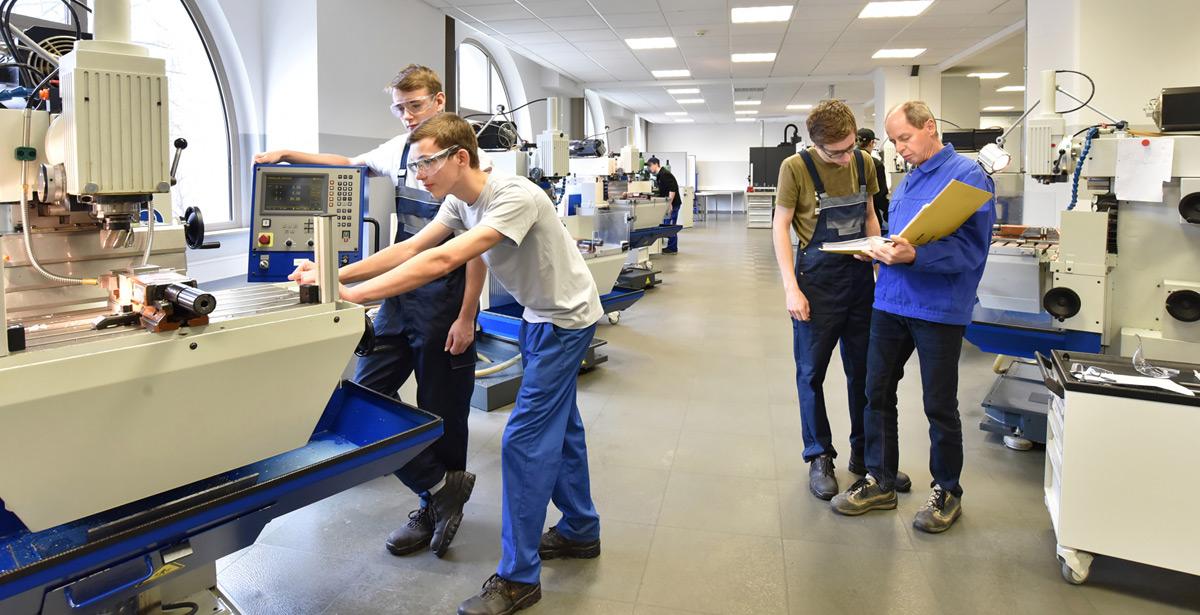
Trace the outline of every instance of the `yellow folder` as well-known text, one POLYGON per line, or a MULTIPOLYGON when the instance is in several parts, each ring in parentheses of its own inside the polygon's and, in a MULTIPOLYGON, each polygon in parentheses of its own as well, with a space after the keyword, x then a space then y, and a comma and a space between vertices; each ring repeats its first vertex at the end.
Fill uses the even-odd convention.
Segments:
MULTIPOLYGON (((953 233, 983 205, 994 196, 991 192, 974 187, 957 180, 952 180, 933 201, 924 205, 914 218, 897 234, 903 237, 915 246, 923 245, 940 239, 953 233)), ((867 237, 861 239, 823 244, 821 249, 828 252, 847 254, 859 254, 873 242, 889 240, 876 237, 867 237)))

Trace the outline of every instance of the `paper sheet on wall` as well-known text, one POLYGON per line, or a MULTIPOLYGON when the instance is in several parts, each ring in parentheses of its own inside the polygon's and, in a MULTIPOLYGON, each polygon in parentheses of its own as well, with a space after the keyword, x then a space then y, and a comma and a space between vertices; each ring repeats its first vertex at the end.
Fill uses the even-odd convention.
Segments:
POLYGON ((1121 200, 1160 202, 1163 197, 1163 183, 1170 180, 1173 162, 1173 150, 1174 140, 1169 138, 1135 138, 1118 139, 1115 187, 1116 197, 1121 200))

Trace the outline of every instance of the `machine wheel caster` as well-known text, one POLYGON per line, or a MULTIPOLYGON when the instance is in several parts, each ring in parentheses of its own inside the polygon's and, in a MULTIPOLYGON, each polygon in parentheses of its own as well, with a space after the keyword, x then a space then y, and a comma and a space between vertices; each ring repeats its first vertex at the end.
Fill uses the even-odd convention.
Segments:
POLYGON ((1007 448, 1018 451, 1027 451, 1033 449, 1033 442, 1030 440, 1018 435, 1005 435, 1003 438, 1003 443, 1007 448))
POLYGON ((607 314, 608 322, 612 325, 617 325, 620 319, 620 311, 617 312, 611 312, 607 314))
POLYGON ((1086 582, 1090 574, 1090 568, 1094 557, 1089 553, 1059 546, 1057 547, 1058 557, 1061 563, 1061 573, 1065 581, 1073 585, 1081 585, 1086 582))

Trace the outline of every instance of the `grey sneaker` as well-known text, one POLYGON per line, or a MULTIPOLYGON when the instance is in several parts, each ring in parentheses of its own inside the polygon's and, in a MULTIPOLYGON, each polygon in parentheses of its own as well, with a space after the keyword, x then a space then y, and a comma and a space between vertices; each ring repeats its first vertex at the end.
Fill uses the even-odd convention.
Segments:
POLYGON ((423 506, 409 513, 409 520, 407 524, 392 532, 387 539, 386 547, 391 554, 399 556, 411 554, 428 548, 434 532, 434 522, 428 507, 423 506))
MULTIPOLYGON (((899 493, 907 493, 911 491, 912 483, 910 477, 905 473, 901 471, 897 471, 894 483, 895 490, 899 493)), ((862 460, 852 456, 848 465, 848 471, 852 474, 859 476, 865 476, 869 471, 862 460)))
POLYGON ((444 556, 460 526, 463 516, 463 507, 470 497, 475 481, 475 475, 465 471, 451 471, 446 474, 444 486, 430 498, 429 506, 434 524, 430 547, 439 559, 444 556))
POLYGON ((840 514, 851 516, 857 516, 873 510, 895 509, 897 505, 896 491, 892 490, 883 490, 873 476, 867 474, 864 478, 857 481, 845 492, 834 497, 831 502, 834 511, 840 514))
POLYGON ((940 487, 935 485, 931 494, 925 505, 919 509, 912 524, 917 529, 929 533, 940 533, 949 529, 961 514, 961 499, 940 487))
POLYGON ((828 501, 838 493, 838 484, 834 472, 833 459, 828 455, 821 455, 810 461, 809 480, 809 491, 819 499, 828 501))

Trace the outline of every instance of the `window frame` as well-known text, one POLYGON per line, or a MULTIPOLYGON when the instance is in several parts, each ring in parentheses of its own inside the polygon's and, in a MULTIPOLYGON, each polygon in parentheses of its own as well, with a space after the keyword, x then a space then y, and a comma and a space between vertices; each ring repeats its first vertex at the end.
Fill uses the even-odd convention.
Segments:
POLYGON ((471 38, 466 38, 460 42, 455 54, 457 89, 458 94, 456 98, 457 110, 458 115, 464 115, 464 111, 475 113, 486 113, 490 115, 495 112, 495 105, 496 101, 492 91, 492 81, 498 81, 502 89, 506 110, 515 122, 515 117, 512 117, 511 97, 509 93, 509 89, 499 65, 492 54, 484 44, 471 38), (461 81, 462 72, 461 67, 461 50, 464 45, 469 45, 477 50, 486 58, 488 67, 487 76, 487 98, 489 109, 476 109, 461 105, 463 88, 461 81))

